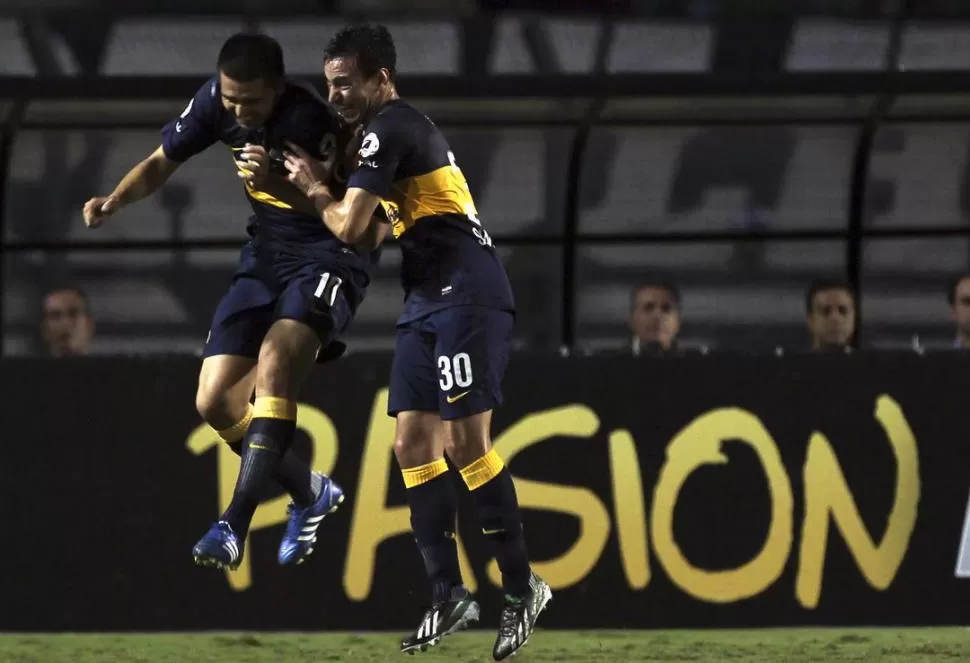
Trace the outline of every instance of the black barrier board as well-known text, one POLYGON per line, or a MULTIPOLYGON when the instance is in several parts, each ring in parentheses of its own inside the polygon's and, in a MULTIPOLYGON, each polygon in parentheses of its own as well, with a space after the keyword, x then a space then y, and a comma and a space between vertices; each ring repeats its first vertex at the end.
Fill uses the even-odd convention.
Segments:
MULTIPOLYGON (((970 490, 970 440, 967 425, 970 358, 946 354, 763 358, 705 357, 644 361, 619 358, 514 357, 505 384, 506 404, 494 415, 495 442, 515 475, 534 567, 552 584, 556 598, 542 622, 545 627, 675 627, 906 624, 961 624, 970 601, 970 580, 957 571, 970 490)), ((403 487, 392 453, 394 422, 384 414, 389 357, 358 355, 316 370, 301 398, 297 451, 343 484, 349 500, 321 525, 319 546, 306 564, 292 569, 276 565, 287 499, 275 491, 258 511, 242 568, 231 574, 194 566, 190 551, 231 495, 238 462, 193 410, 198 360, 81 359, 56 361, 8 360, 1 363, 3 441, 0 486, 4 509, 0 630, 411 629, 428 598, 419 557, 409 534, 403 487)), ((466 494, 460 530, 466 579, 483 600, 485 625, 496 624, 501 599, 496 571, 483 544, 466 494)), ((961 568, 970 576, 970 545, 961 568)))

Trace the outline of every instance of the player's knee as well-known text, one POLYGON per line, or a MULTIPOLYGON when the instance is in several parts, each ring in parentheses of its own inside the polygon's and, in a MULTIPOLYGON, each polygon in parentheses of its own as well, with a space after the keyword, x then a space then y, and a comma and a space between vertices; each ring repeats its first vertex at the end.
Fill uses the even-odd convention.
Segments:
POLYGON ((196 395, 196 408, 200 416, 208 423, 219 429, 227 420, 233 419, 232 408, 228 394, 224 391, 219 391, 207 389, 200 387, 196 395))
POLYGON ((223 404, 215 393, 209 391, 200 386, 196 394, 195 406, 197 411, 202 418, 207 422, 214 416, 218 416, 220 410, 223 404))
POLYGON ((420 464, 413 461, 412 457, 415 455, 415 450, 409 439, 403 436, 399 436, 395 438, 393 447, 395 455, 402 467, 411 467, 420 464))
POLYGON ((394 450, 395 456, 402 467, 414 467, 427 464, 437 460, 433 438, 429 437, 397 436, 394 443, 394 450))
POLYGON ((445 440, 445 449, 447 454, 458 467, 463 467, 479 459, 489 452, 491 448, 491 442, 489 436, 476 428, 472 427, 450 425, 445 440))

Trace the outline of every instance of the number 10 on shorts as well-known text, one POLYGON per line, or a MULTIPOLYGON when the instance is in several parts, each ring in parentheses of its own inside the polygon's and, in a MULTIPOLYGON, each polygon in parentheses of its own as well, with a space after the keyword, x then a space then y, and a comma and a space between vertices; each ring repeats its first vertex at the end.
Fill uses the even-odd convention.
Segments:
POLYGON ((470 386, 474 380, 469 355, 463 352, 450 357, 443 355, 438 357, 437 364, 440 372, 439 385, 442 392, 448 392, 454 387, 465 388, 470 386))

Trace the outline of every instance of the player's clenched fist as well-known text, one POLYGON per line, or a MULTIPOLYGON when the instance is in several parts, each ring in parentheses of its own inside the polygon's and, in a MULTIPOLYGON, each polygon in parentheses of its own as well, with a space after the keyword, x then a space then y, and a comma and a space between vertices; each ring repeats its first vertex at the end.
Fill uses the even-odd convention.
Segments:
POLYGON ((85 204, 83 210, 84 221, 87 227, 92 228, 96 228, 100 226, 104 218, 110 215, 116 211, 118 207, 118 200, 110 195, 105 197, 95 197, 88 200, 85 204))

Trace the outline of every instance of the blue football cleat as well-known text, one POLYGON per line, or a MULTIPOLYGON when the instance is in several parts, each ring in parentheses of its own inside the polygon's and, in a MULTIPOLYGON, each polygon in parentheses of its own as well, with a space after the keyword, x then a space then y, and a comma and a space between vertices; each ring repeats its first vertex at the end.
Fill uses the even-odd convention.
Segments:
POLYGON ((203 566, 212 566, 222 569, 237 569, 242 559, 244 550, 244 543, 232 529, 228 522, 220 520, 214 524, 204 536, 193 546, 193 556, 196 564, 203 566))
POLYGON ((289 565, 300 564, 312 553, 314 544, 317 540, 317 529, 325 516, 335 511, 344 500, 343 490, 331 479, 322 475, 322 485, 319 496, 311 505, 302 508, 293 503, 288 504, 289 520, 279 548, 278 558, 280 565, 289 565))

